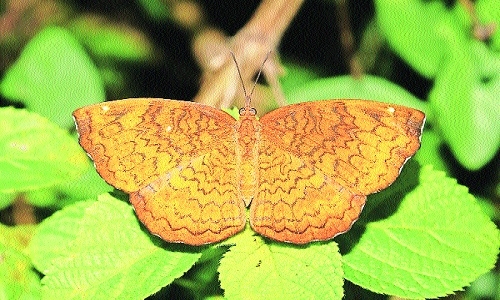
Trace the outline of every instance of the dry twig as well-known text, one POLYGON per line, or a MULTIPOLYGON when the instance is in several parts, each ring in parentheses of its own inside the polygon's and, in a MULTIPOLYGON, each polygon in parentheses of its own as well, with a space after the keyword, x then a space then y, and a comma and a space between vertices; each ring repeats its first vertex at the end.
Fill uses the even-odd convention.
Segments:
MULTIPOLYGON (((246 25, 233 37, 227 38, 214 29, 208 29, 199 34, 195 39, 193 47, 196 56, 201 66, 205 68, 200 89, 194 101, 222 108, 228 108, 236 98, 238 107, 243 105, 244 97, 236 68, 230 56, 230 51, 234 52, 241 70, 243 81, 246 86, 251 86, 254 75, 258 72, 263 60, 271 50, 271 56, 264 66, 263 73, 273 92, 275 98, 279 105, 285 105, 284 98, 278 83, 278 76, 282 72, 277 53, 277 47, 286 29, 302 4, 303 0, 264 0, 246 25)), ((263 102, 262 88, 257 88, 252 101, 253 106, 262 114, 270 107, 263 102)))

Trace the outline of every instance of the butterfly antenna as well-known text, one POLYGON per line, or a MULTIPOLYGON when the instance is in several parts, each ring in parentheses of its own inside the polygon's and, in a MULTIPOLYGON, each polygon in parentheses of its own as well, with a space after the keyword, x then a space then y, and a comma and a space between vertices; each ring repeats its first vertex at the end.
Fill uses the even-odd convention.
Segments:
POLYGON ((238 73, 242 86, 245 97, 245 106, 248 107, 250 106, 250 101, 258 81, 260 77, 265 63, 268 59, 271 53, 271 51, 268 52, 265 58, 260 67, 255 81, 250 92, 250 94, 247 94, 247 93, 244 82, 242 78, 241 72, 238 64, 236 60, 235 55, 231 50, 230 52, 237 69, 238 73))
POLYGON ((241 72, 238 64, 236 60, 235 55, 233 52, 234 51, 230 51, 232 58, 235 63, 237 70, 241 83, 245 97, 245 106, 249 106, 250 98, 250 97, 247 93, 244 82, 242 78, 241 72))
POLYGON ((257 84, 258 80, 260 77, 263 70, 264 65, 265 63, 268 59, 271 53, 271 51, 269 51, 266 56, 261 65, 259 69, 259 71, 256 77, 256 79, 254 83, 251 91, 249 97, 251 97, 254 91, 257 84))

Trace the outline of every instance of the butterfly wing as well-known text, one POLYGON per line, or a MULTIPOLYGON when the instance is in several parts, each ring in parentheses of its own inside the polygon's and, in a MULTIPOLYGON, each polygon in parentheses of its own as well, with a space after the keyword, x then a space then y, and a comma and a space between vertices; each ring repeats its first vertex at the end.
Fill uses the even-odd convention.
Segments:
POLYGON ((351 225, 358 217, 365 203, 366 196, 356 194, 338 184, 321 171, 302 159, 289 152, 279 148, 270 139, 264 139, 261 144, 261 151, 259 157, 259 190, 250 207, 250 223, 255 232, 279 241, 301 244, 317 240, 327 240, 350 229, 351 225))
POLYGON ((402 166, 419 148, 421 131, 425 117, 420 111, 396 105, 360 100, 333 101, 333 100, 303 103, 284 107, 268 113, 261 118, 262 125, 261 144, 259 155, 259 190, 250 207, 250 222, 255 231, 277 240, 298 243, 329 239, 349 229, 360 213, 367 195, 387 187, 396 179, 402 166))
POLYGON ((227 155, 234 151, 234 147, 223 150, 217 148, 169 171, 138 191, 130 194, 130 201, 133 205, 139 218, 151 232, 170 242, 180 242, 192 245, 199 245, 217 242, 227 238, 242 230, 246 221, 246 210, 243 200, 237 195, 235 187, 236 176, 234 155, 227 155))
POLYGON ((95 163, 96 168, 101 177, 114 187, 129 193, 138 190, 173 168, 193 158, 209 152, 221 141, 229 141, 232 136, 232 126, 235 122, 234 118, 223 112, 212 107, 189 102, 159 99, 127 99, 102 103, 81 108, 73 113, 76 122, 79 135, 79 142, 95 163))
POLYGON ((341 101, 331 100, 327 101, 308 102, 292 105, 275 110, 263 116, 260 121, 264 124, 263 136, 273 141, 279 148, 287 150, 321 171, 344 187, 361 194, 366 195, 382 190, 391 184, 398 176, 403 165, 420 147, 420 137, 425 117, 421 111, 397 105, 363 100, 347 100, 341 101))
POLYGON ((78 109, 74 113, 80 138, 80 143, 94 161, 97 171, 109 184, 130 194, 130 199, 140 220, 154 233, 171 242, 183 242, 189 244, 204 244, 223 239, 244 228, 245 220, 245 210, 243 201, 236 196, 234 128, 235 119, 219 110, 208 106, 181 101, 157 99, 130 99, 103 103, 78 109))

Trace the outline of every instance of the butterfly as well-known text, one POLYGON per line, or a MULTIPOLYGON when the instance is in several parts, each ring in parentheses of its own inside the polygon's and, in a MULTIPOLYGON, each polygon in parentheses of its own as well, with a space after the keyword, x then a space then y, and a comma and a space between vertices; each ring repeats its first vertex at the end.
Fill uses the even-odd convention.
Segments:
POLYGON ((368 195, 386 188, 397 178, 404 163, 418 150, 425 116, 421 111, 397 105, 364 100, 329 100, 300 103, 281 107, 258 118, 249 101, 240 111, 239 121, 220 109, 196 103, 162 99, 139 98, 106 102, 81 108, 73 113, 77 126, 80 144, 93 160, 98 173, 107 183, 127 193, 138 217, 150 232, 159 236, 166 241, 197 245, 213 243, 223 240, 243 230, 248 218, 251 227, 255 232, 274 240, 298 244, 330 239, 348 230, 358 218, 368 195))

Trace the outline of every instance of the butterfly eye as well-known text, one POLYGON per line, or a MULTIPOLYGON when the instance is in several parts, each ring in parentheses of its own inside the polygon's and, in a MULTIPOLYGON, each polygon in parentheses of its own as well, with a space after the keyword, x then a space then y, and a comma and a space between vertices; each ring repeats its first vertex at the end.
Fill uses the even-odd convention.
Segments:
POLYGON ((255 116, 257 114, 257 110, 256 109, 252 107, 247 109, 246 107, 242 107, 241 109, 240 107, 239 114, 240 116, 245 115, 255 116))

